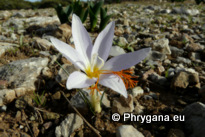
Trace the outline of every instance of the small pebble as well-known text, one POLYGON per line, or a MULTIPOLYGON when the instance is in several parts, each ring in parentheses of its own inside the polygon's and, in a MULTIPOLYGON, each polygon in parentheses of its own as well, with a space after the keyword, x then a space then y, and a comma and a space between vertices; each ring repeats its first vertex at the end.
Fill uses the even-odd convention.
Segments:
POLYGON ((7 110, 7 106, 6 105, 2 105, 4 106, 0 107, 0 112, 5 112, 7 110))
POLYGON ((25 127, 22 125, 20 125, 19 128, 22 129, 25 127))
POLYGON ((146 100, 150 100, 153 99, 152 96, 148 95, 144 95, 144 99, 146 100))
POLYGON ((150 96, 154 99, 157 100, 158 98, 157 94, 152 92, 148 95, 150 96))

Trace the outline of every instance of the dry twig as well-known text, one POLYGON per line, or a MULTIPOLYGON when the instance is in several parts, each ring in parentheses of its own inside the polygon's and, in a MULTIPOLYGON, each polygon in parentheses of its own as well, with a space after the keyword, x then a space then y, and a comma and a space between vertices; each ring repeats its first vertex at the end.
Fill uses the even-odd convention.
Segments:
POLYGON ((101 137, 100 132, 91 125, 80 113, 71 103, 66 97, 63 91, 61 91, 61 93, 64 97, 66 100, 74 110, 84 121, 97 135, 99 137, 101 137))
POLYGON ((24 111, 25 110, 22 110, 23 118, 24 116, 26 125, 30 132, 32 137, 35 137, 27 121, 26 115, 24 111))

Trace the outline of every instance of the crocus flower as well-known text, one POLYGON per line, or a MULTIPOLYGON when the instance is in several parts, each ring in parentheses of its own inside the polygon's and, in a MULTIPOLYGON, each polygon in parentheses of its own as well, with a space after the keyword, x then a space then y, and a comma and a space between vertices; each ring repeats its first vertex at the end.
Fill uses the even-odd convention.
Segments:
POLYGON ((114 30, 115 24, 114 22, 109 23, 106 27, 98 36, 93 47, 91 39, 88 33, 81 22, 81 21, 77 15, 73 14, 72 21, 72 34, 75 46, 75 49, 63 42, 55 38, 51 38, 51 41, 56 48, 60 51, 65 58, 66 58, 78 68, 83 71, 75 71, 68 77, 66 85, 67 89, 79 88, 83 88, 90 87, 93 91, 98 89, 97 85, 100 84, 113 90, 121 94, 125 97, 127 97, 127 91, 126 86, 133 83, 132 77, 128 74, 131 72, 125 70, 138 63, 144 59, 148 54, 151 48, 146 48, 133 52, 120 55, 112 58, 108 60, 109 52, 111 48, 114 34, 114 30))

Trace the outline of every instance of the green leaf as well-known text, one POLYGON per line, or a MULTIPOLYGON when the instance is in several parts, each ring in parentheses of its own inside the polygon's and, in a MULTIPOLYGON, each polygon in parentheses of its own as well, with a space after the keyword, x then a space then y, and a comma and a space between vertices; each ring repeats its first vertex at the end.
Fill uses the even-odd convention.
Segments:
POLYGON ((68 16, 67 16, 65 11, 61 5, 59 4, 55 9, 57 13, 59 19, 61 23, 62 24, 68 22, 68 16))
POLYGON ((100 100, 100 105, 102 105, 102 102, 104 95, 105 92, 103 92, 103 93, 100 100))
POLYGON ((85 21, 88 15, 87 6, 89 5, 81 3, 79 0, 77 1, 72 3, 73 10, 73 14, 74 13, 80 18, 82 22, 86 22, 85 21))
POLYGON ((99 14, 100 10, 101 6, 102 8, 103 2, 104 1, 99 1, 101 2, 96 3, 93 8, 91 8, 95 16, 97 16, 99 14))
POLYGON ((67 16, 68 19, 70 15, 71 14, 73 9, 72 8, 71 6, 67 6, 64 10, 67 16))
POLYGON ((21 35, 19 41, 19 45, 22 46, 23 46, 23 41, 24 37, 25 36, 21 35))
POLYGON ((134 48, 130 46, 129 46, 126 48, 132 52, 134 52, 134 48))
POLYGON ((107 14, 107 12, 105 11, 106 10, 101 7, 100 14, 101 20, 105 18, 107 14))
POLYGON ((107 11, 107 6, 105 9, 106 13, 107 11))
POLYGON ((97 24, 97 18, 94 14, 91 9, 89 9, 90 21, 90 27, 91 31, 95 31, 94 30, 97 24))
POLYGON ((93 8, 94 7, 94 3, 91 1, 89 1, 89 7, 93 8))
POLYGON ((102 31, 106 26, 112 16, 113 15, 109 15, 105 17, 106 18, 101 19, 100 26, 100 31, 102 31))
POLYGON ((84 15, 81 20, 83 24, 86 20, 88 15, 88 9, 86 9, 84 13, 84 15))

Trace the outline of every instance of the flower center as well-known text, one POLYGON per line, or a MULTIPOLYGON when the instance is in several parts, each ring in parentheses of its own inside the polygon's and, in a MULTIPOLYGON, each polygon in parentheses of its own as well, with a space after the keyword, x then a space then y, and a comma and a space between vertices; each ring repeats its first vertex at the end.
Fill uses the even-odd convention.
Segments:
POLYGON ((100 70, 104 65, 104 60, 103 59, 99 57, 97 53, 94 53, 91 58, 91 61, 89 65, 86 69, 85 72, 89 78, 93 78, 94 77, 99 79, 99 77, 102 72, 102 70, 100 70), (102 64, 98 65, 98 60, 102 61, 101 62, 101 63, 102 64))
POLYGON ((88 67, 85 71, 85 72, 89 78, 94 78, 92 77, 98 78, 99 78, 99 77, 101 73, 101 72, 98 67, 95 66, 95 68, 94 66, 92 70, 91 67, 88 67))

